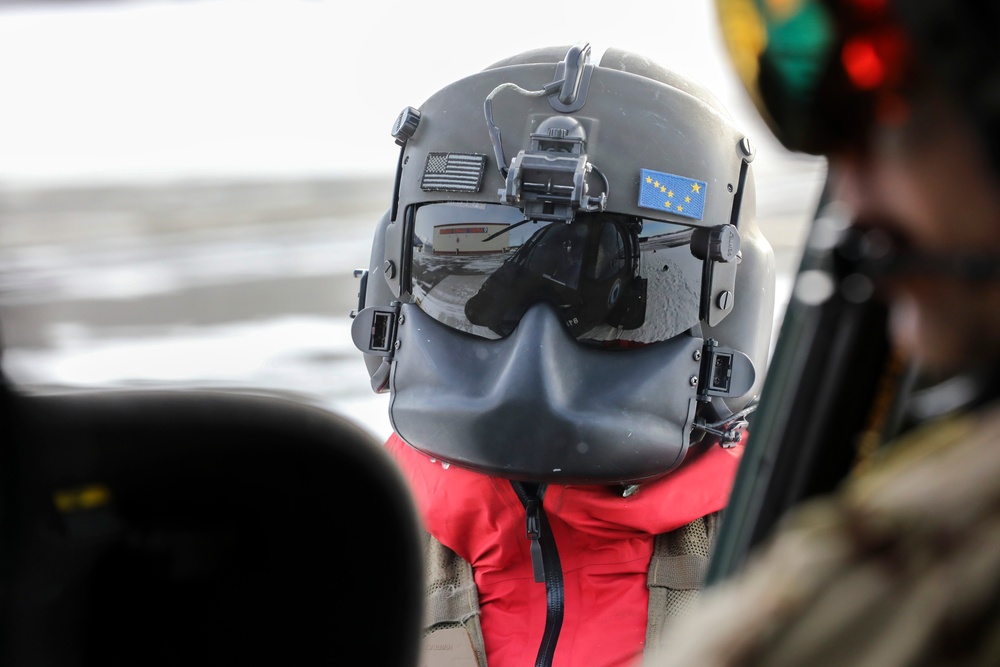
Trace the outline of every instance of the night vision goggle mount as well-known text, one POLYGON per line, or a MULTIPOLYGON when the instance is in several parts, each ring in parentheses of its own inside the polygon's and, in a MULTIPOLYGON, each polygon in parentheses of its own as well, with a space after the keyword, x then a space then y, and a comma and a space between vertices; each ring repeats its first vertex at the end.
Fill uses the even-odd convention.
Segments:
POLYGON ((591 48, 588 43, 579 43, 570 48, 565 59, 557 65, 555 79, 540 90, 528 91, 513 83, 501 84, 489 94, 484 103, 484 111, 499 169, 505 178, 505 187, 497 191, 502 203, 521 208, 526 218, 538 220, 571 222, 577 211, 598 212, 605 210, 609 188, 607 178, 586 158, 586 130, 576 119, 565 115, 549 117, 539 124, 538 131, 531 134, 528 149, 519 151, 508 167, 502 145, 500 131, 493 119, 492 99, 500 90, 510 89, 529 97, 548 96, 550 104, 557 111, 569 113, 582 107, 585 101, 593 66, 589 61, 591 48), (603 192, 595 196, 590 196, 587 175, 596 172, 603 182, 603 192))

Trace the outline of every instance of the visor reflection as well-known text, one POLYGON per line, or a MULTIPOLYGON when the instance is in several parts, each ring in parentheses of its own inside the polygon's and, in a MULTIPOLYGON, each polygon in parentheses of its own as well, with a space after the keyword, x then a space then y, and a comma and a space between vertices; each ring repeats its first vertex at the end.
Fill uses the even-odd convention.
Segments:
POLYGON ((672 338, 698 323, 701 264, 690 252, 690 227, 611 214, 579 214, 573 223, 526 221, 517 208, 503 205, 451 203, 425 205, 415 211, 410 262, 411 290, 415 303, 432 318, 458 330, 493 340, 511 334, 528 308, 543 301, 554 305, 571 333, 579 340, 599 343, 618 340, 649 343, 672 338))

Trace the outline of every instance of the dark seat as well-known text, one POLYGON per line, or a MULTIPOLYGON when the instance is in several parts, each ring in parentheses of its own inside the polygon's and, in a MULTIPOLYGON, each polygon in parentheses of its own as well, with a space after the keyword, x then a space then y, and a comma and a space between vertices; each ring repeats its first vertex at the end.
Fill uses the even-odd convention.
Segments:
POLYGON ((102 392, 52 396, 29 395, 3 386, 0 446, 0 664, 10 667, 33 665, 317 665, 334 664, 415 665, 419 640, 422 587, 418 522, 404 482, 380 444, 353 422, 322 410, 275 398, 197 391, 102 392))

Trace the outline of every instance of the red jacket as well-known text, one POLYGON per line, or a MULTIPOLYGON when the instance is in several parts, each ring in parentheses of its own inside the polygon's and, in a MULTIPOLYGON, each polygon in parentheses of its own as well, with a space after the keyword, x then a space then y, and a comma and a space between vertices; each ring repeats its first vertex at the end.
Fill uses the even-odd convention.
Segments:
MULTIPOLYGON (((542 503, 556 543, 563 572, 565 595, 564 613, 553 666, 634 665, 644 647, 648 607, 647 570, 652 553, 654 536, 677 528, 725 507, 743 446, 727 449, 714 446, 692 447, 683 465, 668 475, 643 485, 637 494, 624 499, 618 489, 602 486, 548 486, 542 503)), ((481 618, 489 667, 533 665, 542 639, 547 609, 545 583, 535 583, 526 531, 526 511, 508 481, 453 466, 446 467, 411 448, 394 433, 385 444, 408 479, 426 530, 473 566, 481 608, 481 618)))

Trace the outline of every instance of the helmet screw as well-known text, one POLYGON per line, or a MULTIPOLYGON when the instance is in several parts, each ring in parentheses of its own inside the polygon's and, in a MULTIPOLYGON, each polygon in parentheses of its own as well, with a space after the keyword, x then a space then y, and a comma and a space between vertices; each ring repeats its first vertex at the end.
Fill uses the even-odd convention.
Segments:
POLYGON ((383 267, 383 271, 387 279, 394 279, 396 271, 394 263, 390 260, 385 260, 383 267))
POLYGON ((400 315, 398 318, 398 324, 402 325, 404 323, 404 319, 405 319, 403 315, 400 315))
POLYGON ((717 304, 718 308, 724 311, 729 310, 732 306, 732 293, 727 290, 723 290, 717 297, 717 304))
POLYGON ((397 339, 394 344, 394 348, 397 350, 400 349, 401 345, 401 341, 398 339, 397 339))
POLYGON ((691 376, 689 382, 692 387, 697 386, 698 384, 698 377, 696 376, 691 376))
POLYGON ((700 361, 702 357, 702 353, 700 349, 698 349, 693 352, 693 359, 696 361, 700 361))

